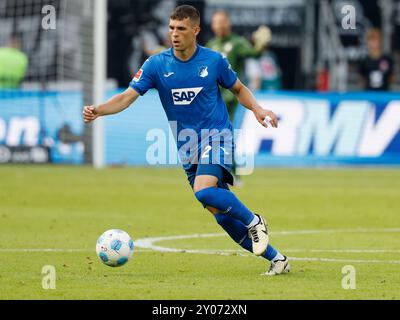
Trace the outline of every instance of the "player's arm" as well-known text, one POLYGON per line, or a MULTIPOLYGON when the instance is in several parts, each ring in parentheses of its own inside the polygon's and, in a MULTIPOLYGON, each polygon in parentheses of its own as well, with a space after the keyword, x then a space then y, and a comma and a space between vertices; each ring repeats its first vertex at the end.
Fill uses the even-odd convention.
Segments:
POLYGON ((263 109, 259 104, 249 89, 248 89, 238 78, 233 86, 230 90, 236 97, 240 103, 242 105, 254 113, 255 116, 259 123, 265 127, 269 126, 263 121, 269 116, 271 120, 269 121, 274 128, 278 128, 278 121, 276 115, 272 111, 263 109))
POLYGON ((139 94, 133 89, 129 87, 128 89, 121 93, 114 96, 106 102, 97 106, 91 105, 93 106, 85 106, 83 110, 84 122, 88 123, 96 119, 97 117, 107 115, 118 113, 126 109, 138 98, 139 94))

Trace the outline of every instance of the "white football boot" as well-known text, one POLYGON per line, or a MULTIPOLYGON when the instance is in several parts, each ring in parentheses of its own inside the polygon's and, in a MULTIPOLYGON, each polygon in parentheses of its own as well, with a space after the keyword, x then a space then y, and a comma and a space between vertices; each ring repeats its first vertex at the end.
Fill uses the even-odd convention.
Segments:
POLYGON ((290 271, 291 266, 290 265, 287 257, 285 255, 283 260, 278 260, 274 262, 271 262, 271 264, 269 270, 263 274, 262 275, 272 276, 287 273, 291 272, 290 271))
POLYGON ((259 218, 259 223, 254 226, 249 228, 248 231, 249 236, 252 241, 252 250, 255 255, 260 256, 266 251, 269 242, 269 238, 268 234, 267 225, 264 219, 260 216, 256 214, 259 218))

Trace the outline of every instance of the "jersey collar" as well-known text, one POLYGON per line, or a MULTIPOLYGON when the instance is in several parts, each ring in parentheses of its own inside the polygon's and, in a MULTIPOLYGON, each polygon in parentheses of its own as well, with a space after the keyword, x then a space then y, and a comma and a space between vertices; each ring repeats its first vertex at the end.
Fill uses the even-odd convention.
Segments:
POLYGON ((196 50, 192 56, 188 60, 184 61, 180 59, 175 56, 174 51, 172 47, 170 48, 171 52, 171 54, 174 58, 177 61, 183 63, 187 63, 193 60, 197 55, 200 49, 200 47, 197 43, 196 46, 196 50))

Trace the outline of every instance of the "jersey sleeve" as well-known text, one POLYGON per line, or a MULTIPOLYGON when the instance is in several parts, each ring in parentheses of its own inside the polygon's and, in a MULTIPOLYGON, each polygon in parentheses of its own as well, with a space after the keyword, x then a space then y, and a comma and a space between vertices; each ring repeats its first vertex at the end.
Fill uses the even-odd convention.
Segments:
POLYGON ((143 95, 150 89, 155 88, 155 77, 156 71, 155 73, 156 68, 154 58, 150 57, 151 58, 147 59, 131 81, 129 86, 136 91, 141 95, 143 95))
POLYGON ((232 68, 230 64, 227 59, 221 55, 218 64, 218 76, 217 80, 219 84, 223 87, 227 89, 230 89, 235 83, 237 79, 237 74, 232 68))

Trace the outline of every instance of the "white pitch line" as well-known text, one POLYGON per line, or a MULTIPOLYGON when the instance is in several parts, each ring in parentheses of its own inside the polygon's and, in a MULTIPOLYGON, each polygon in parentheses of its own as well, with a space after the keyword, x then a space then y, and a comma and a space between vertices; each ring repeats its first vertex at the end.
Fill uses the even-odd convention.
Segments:
MULTIPOLYGON (((323 252, 330 253, 400 253, 400 250, 392 249, 356 249, 303 249, 297 248, 299 249, 281 249, 282 252, 290 252, 294 253, 298 252, 317 253, 325 253, 323 252)), ((245 250, 231 249, 216 249, 212 251, 214 252, 233 253, 238 253, 243 251, 245 250)), ((178 250, 175 252, 179 252, 186 251, 188 250, 182 249, 176 249, 168 248, 172 250, 178 250)), ((209 250, 195 249, 198 251, 202 251, 206 252, 211 250, 209 250)), ((164 248, 166 247, 161 247, 164 248)))
MULTIPOLYGON (((164 241, 188 239, 205 238, 228 236, 224 233, 212 233, 210 234, 198 234, 170 236, 146 238, 135 240, 135 252, 144 252, 149 251, 186 253, 199 254, 234 255, 254 257, 244 250, 209 250, 172 248, 154 245, 157 242, 164 241)), ((359 228, 354 229, 337 229, 303 230, 295 230, 271 232, 272 235, 292 235, 319 234, 342 233, 400 233, 400 228, 373 229, 359 228)), ((325 252, 330 253, 400 253, 400 250, 392 249, 287 249, 281 251, 288 252, 296 252, 321 253, 325 252)), ((383 263, 400 264, 400 261, 394 260, 389 261, 381 260, 367 260, 345 259, 298 257, 289 257, 293 260, 306 261, 341 262, 366 263, 383 263)), ((44 248, 0 248, 0 252, 89 252, 94 252, 94 249, 76 249, 44 248)))
MULTIPOLYGON (((134 242, 136 246, 144 249, 149 249, 160 252, 175 252, 201 254, 206 254, 229 255, 236 254, 242 256, 253 256, 253 255, 243 250, 200 250, 172 248, 155 245, 156 242, 165 241, 187 239, 206 238, 213 237, 228 236, 224 233, 215 233, 211 234, 201 234, 183 235, 159 237, 138 239, 134 242)), ((400 228, 384 229, 375 229, 357 228, 355 229, 342 229, 308 230, 301 230, 283 231, 271 233, 277 235, 311 234, 336 233, 400 233, 400 228)), ((310 249, 289 249, 287 250, 281 250, 287 252, 309 252, 320 253, 324 252, 337 253, 400 253, 400 250, 392 249, 310 249)), ((381 263, 400 264, 400 261, 396 260, 384 261, 386 260, 375 260, 339 259, 328 258, 290 257, 292 260, 305 261, 339 262, 362 263, 381 263)))
MULTIPOLYGON (((231 249, 217 249, 213 250, 191 249, 184 249, 174 248, 160 247, 152 245, 154 246, 147 248, 136 249, 135 252, 146 252, 157 249, 157 251, 171 252, 192 253, 217 254, 227 255, 237 253, 242 254, 247 252, 243 250, 231 249)), ((282 249, 282 251, 287 252, 295 253, 295 252, 318 253, 384 253, 400 253, 400 250, 388 249, 378 249, 374 250, 366 249, 367 250, 359 249, 282 249)), ((65 249, 43 248, 7 248, 9 249, 0 248, 0 252, 94 252, 94 250, 86 249, 65 249)))
POLYGON ((304 261, 313 261, 332 262, 336 262, 357 263, 383 263, 396 264, 400 264, 400 260, 364 260, 348 259, 344 259, 324 258, 320 258, 300 257, 302 258, 296 257, 287 257, 291 260, 304 261))
POLYGON ((330 253, 400 253, 400 250, 392 249, 287 249, 281 251, 290 252, 300 252, 319 253, 325 253, 323 252, 330 253))
POLYGON ((369 229, 365 228, 355 228, 353 229, 330 229, 308 230, 296 230, 282 231, 270 232, 271 235, 287 235, 310 234, 320 234, 341 233, 400 233, 400 228, 385 228, 381 229, 377 228, 373 228, 369 229))
MULTIPOLYGON (((136 240, 135 244, 137 247, 150 249, 158 251, 162 251, 179 252, 183 250, 183 249, 166 248, 161 246, 154 245, 154 243, 162 241, 178 240, 185 239, 205 238, 227 236, 227 233, 213 233, 211 234, 202 234, 180 235, 173 236, 155 237, 145 238, 136 240)), ((400 228, 384 229, 375 229, 357 228, 355 229, 339 229, 305 230, 297 230, 285 231, 271 232, 270 235, 285 235, 308 234, 313 234, 336 233, 400 233, 400 228)))

